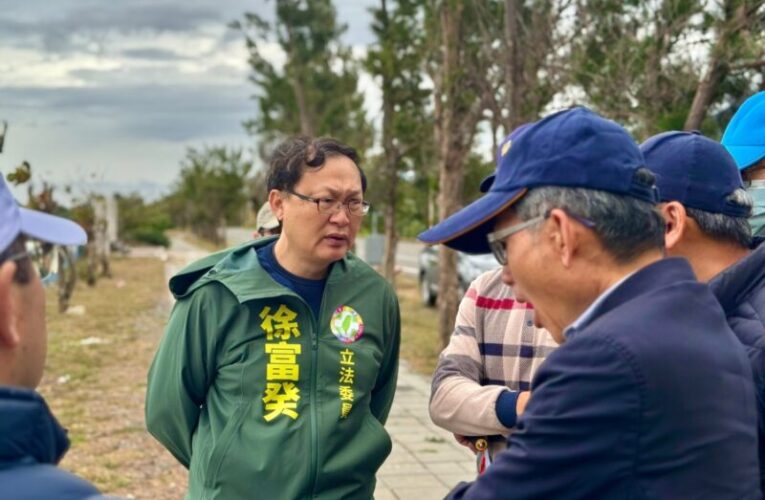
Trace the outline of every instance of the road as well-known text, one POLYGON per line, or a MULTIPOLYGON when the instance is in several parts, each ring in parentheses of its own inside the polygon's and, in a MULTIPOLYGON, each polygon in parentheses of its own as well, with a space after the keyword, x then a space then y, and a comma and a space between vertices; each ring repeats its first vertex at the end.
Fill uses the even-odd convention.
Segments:
MULTIPOLYGON (((412 276, 417 276, 418 270, 418 257, 424 245, 420 243, 411 241, 400 241, 397 248, 396 263, 403 273, 412 276)), ((228 227, 226 233, 227 245, 232 246, 248 241, 252 238, 253 229, 238 227, 228 227)), ((366 238, 360 237, 356 239, 357 255, 366 260, 368 242, 366 238)), ((381 247, 375 251, 381 256, 383 251, 381 247)), ((379 245, 384 245, 383 240, 380 240, 379 245)))

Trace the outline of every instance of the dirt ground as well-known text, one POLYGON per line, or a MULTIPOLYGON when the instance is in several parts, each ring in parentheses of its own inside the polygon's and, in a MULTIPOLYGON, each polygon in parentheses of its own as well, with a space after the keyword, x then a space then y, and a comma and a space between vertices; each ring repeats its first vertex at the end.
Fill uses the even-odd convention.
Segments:
POLYGON ((49 290, 48 311, 49 350, 45 377, 40 389, 52 410, 69 433, 72 445, 60 466, 92 481, 106 494, 135 499, 178 499, 184 497, 187 481, 186 470, 146 432, 143 415, 146 375, 169 312, 169 304, 165 289, 163 263, 156 259, 122 259, 112 261, 114 278, 100 280, 93 289, 79 282, 68 314, 59 314, 55 308, 54 290, 49 290))

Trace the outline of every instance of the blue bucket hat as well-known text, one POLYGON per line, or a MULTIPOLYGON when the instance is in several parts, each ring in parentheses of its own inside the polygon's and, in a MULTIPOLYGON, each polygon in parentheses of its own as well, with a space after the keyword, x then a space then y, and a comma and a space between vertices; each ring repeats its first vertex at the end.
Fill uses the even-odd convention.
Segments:
POLYGON ((86 232, 77 224, 69 220, 41 212, 19 207, 4 179, 0 175, 0 252, 4 251, 17 238, 19 234, 23 234, 31 238, 54 244, 65 245, 78 245, 85 244, 87 240, 86 232))
POLYGON ((658 198, 655 186, 646 184, 635 177, 636 172, 644 166, 644 159, 637 145, 626 130, 614 122, 603 118, 587 108, 577 107, 553 114, 531 125, 513 142, 512 153, 503 157, 490 190, 482 197, 418 236, 421 241, 430 244, 442 243, 454 249, 469 253, 489 253, 487 236, 493 229, 495 217, 514 204, 531 188, 545 186, 581 187, 631 196, 655 204, 658 198))
POLYGON ((728 202, 725 199, 736 190, 744 188, 741 176, 735 161, 722 144, 701 135, 698 131, 688 132, 673 131, 659 134, 648 139, 640 147, 645 159, 647 168, 657 176, 656 181, 661 201, 677 201, 689 207, 713 213, 719 213, 735 217, 749 217, 750 208, 728 202))
POLYGON ((744 169, 756 163, 765 157, 765 90, 748 98, 736 112, 727 127, 721 141, 728 151, 733 157, 739 169, 744 169))

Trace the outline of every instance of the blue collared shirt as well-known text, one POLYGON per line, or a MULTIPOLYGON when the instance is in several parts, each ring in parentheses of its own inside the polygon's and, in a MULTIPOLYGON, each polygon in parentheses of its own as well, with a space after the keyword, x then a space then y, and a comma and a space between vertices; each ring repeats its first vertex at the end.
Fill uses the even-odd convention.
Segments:
POLYGON ((565 338, 569 338, 582 326, 586 324, 591 320, 594 313, 598 306, 606 300, 609 295, 610 295, 631 276, 636 272, 634 270, 615 283, 598 296, 582 314, 570 325, 564 330, 563 334, 565 338))

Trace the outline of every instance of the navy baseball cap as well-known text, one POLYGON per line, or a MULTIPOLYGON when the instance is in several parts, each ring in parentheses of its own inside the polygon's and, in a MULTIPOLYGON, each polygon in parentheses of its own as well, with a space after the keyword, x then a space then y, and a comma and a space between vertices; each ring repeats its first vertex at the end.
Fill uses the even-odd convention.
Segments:
POLYGON ((19 234, 23 234, 31 238, 54 244, 65 245, 78 245, 85 244, 87 240, 86 232, 77 224, 69 220, 41 212, 19 207, 4 179, 0 176, 0 252, 4 251, 17 238, 19 234))
MULTIPOLYGON (((497 148, 496 157, 496 168, 498 169, 503 157, 506 156, 512 146, 513 141, 517 140, 520 135, 533 124, 533 122, 529 122, 516 127, 508 136, 504 138, 497 148)), ((495 179, 496 171, 495 172, 485 177, 481 182, 479 186, 480 192, 485 193, 489 191, 495 179)))
POLYGON ((727 127, 721 141, 724 146, 733 157, 739 169, 745 169, 765 158, 765 91, 761 91, 747 99, 736 112, 727 127))
POLYGON ((493 229, 495 217, 514 204, 531 188, 545 186, 579 187, 627 195, 655 204, 658 200, 655 184, 647 184, 634 174, 644 166, 644 160, 638 146, 624 128, 584 107, 577 107, 553 114, 529 126, 512 144, 512 153, 504 156, 498 167, 494 183, 485 195, 418 236, 421 241, 430 244, 442 243, 454 249, 469 253, 489 253, 487 236, 493 229))
POLYGON ((723 145, 702 135, 696 131, 690 132, 672 131, 655 135, 644 142, 640 147, 645 159, 647 168, 657 176, 656 181, 661 202, 677 201, 689 207, 713 213, 719 213, 735 217, 749 217, 751 208, 727 202, 726 198, 737 189, 744 189, 741 176, 736 163, 723 145))

